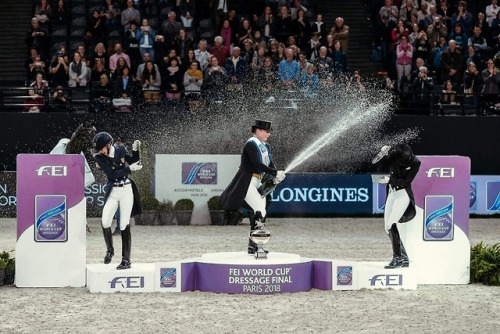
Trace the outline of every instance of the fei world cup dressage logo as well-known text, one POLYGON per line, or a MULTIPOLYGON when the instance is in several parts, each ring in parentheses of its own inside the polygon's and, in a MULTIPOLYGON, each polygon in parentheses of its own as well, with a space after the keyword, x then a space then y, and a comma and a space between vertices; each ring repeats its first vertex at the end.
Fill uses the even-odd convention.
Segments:
POLYGON ((49 241, 58 242, 66 242, 68 238, 67 219, 67 212, 66 195, 35 195, 35 221, 34 230, 35 234, 34 239, 38 242, 45 242, 49 241))
POLYGON ((184 162, 182 165, 182 184, 189 185, 196 185, 200 184, 211 185, 217 185, 217 163, 213 162, 209 163, 201 162, 203 163, 193 163, 184 162))
POLYGON ((424 226, 424 240, 431 241, 446 241, 453 240, 454 232, 454 222, 453 218, 454 202, 454 197, 450 195, 429 195, 425 197, 425 211, 424 215, 425 219, 424 226))
POLYGON ((500 182, 487 182, 486 187, 486 207, 488 211, 491 211, 498 212, 500 208, 500 182))

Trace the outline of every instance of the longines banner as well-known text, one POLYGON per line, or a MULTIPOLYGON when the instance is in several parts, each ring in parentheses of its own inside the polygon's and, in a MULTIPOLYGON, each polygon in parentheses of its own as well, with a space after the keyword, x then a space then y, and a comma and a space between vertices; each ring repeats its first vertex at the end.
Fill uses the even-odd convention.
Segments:
POLYGON ((272 201, 268 211, 273 214, 312 215, 347 214, 372 214, 372 181, 370 175, 360 175, 312 174, 301 174, 289 173, 284 182, 277 186, 272 195, 272 201))

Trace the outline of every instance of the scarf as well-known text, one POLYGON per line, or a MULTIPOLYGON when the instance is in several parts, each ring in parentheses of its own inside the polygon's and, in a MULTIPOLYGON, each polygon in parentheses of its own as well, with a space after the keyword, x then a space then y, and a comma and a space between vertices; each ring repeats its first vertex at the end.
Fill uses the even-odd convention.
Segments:
POLYGON ((178 65, 177 67, 173 67, 171 66, 166 69, 170 72, 170 75, 174 75, 179 69, 178 65))
POLYGON ((80 76, 82 72, 82 62, 77 63, 73 63, 72 66, 72 71, 76 73, 78 77, 79 76, 80 76))
POLYGON ((201 80, 203 77, 202 72, 200 70, 196 70, 188 69, 187 72, 188 75, 194 77, 195 77, 199 80, 201 80))

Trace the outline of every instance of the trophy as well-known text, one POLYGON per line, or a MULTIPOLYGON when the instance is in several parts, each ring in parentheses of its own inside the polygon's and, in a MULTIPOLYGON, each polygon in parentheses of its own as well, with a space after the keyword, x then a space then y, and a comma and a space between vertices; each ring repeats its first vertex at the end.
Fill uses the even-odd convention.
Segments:
POLYGON ((255 254, 255 258, 258 259, 267 259, 267 252, 263 247, 269 240, 271 236, 271 234, 268 230, 264 230, 262 225, 259 229, 253 230, 250 233, 250 239, 257 244, 257 250, 255 254))

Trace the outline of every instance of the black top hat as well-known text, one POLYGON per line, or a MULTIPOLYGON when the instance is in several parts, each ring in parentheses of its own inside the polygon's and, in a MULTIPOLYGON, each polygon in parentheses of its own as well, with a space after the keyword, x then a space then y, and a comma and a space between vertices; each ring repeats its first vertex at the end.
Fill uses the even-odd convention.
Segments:
POLYGON ((256 124, 252 125, 252 132, 255 132, 256 129, 260 129, 270 131, 272 130, 270 121, 259 120, 255 120, 255 123, 256 124))

